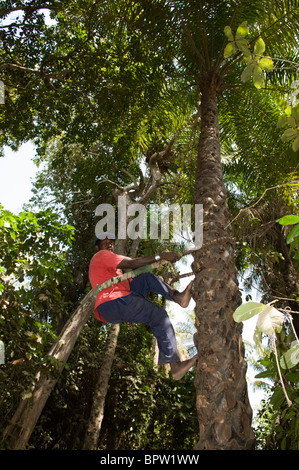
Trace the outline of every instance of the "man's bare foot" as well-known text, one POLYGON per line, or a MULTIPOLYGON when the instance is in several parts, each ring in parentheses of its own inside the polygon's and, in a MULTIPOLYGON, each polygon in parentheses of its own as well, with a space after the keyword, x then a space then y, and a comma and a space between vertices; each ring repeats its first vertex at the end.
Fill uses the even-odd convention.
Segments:
POLYGON ((170 365, 172 374, 174 380, 179 380, 188 372, 190 368, 196 364, 196 361, 198 357, 197 353, 195 356, 194 356, 190 359, 180 362, 171 363, 170 365))
POLYGON ((172 297, 172 300, 177 303, 182 307, 184 308, 188 306, 191 298, 192 297, 191 290, 193 282, 192 280, 188 285, 183 292, 181 292, 175 291, 172 297))

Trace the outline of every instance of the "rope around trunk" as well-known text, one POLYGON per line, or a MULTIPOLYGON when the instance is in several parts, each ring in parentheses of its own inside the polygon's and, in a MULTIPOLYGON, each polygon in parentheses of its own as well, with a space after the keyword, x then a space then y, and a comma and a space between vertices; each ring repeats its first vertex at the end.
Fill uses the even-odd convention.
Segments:
MULTIPOLYGON (((161 261, 135 269, 136 270, 129 271, 119 276, 114 277, 97 286, 93 291, 93 295, 96 297, 99 292, 112 286, 113 285, 126 280, 135 278, 142 273, 148 272, 152 272, 153 270, 166 263, 169 262, 165 260, 161 260, 161 261)), ((217 242, 224 240, 231 239, 231 237, 220 237, 220 238, 213 240, 205 245, 202 246, 205 248, 217 242)), ((192 253, 198 251, 198 247, 193 249, 187 250, 182 253, 182 257, 192 253)), ((190 276, 194 274, 193 272, 179 276, 184 277, 190 276)))

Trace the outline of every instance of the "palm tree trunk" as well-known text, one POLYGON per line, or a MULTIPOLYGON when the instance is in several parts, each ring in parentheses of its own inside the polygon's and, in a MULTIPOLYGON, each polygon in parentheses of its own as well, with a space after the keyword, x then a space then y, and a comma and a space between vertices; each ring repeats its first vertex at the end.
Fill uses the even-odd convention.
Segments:
POLYGON ((229 223, 229 217, 221 164, 217 104, 217 82, 208 76, 202 84, 201 119, 201 133, 199 144, 195 193, 195 203, 203 205, 204 214, 203 223, 203 247, 194 255, 193 270, 195 274, 194 289, 196 324, 197 331, 194 338, 199 354, 195 384, 197 397, 196 402, 199 425, 199 440, 195 449, 216 449, 252 449, 254 445, 254 436, 251 427, 251 417, 252 413, 247 394, 246 369, 242 339, 242 327, 233 321, 233 312, 241 302, 234 259, 234 248, 230 231, 226 228, 229 223))

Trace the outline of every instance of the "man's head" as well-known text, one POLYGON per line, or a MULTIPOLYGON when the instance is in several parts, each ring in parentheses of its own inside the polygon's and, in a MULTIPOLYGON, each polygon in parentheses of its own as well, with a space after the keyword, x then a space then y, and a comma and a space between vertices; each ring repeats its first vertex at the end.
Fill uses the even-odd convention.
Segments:
POLYGON ((114 245, 115 235, 111 233, 101 233, 103 234, 99 234, 95 239, 95 247, 96 251, 104 250, 108 250, 113 251, 114 247, 114 245))

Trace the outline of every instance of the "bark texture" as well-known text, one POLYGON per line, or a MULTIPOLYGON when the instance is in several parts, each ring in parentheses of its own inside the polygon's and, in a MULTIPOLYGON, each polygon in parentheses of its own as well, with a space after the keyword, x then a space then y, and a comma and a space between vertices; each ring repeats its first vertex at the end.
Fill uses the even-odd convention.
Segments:
POLYGON ((111 326, 105 354, 105 358, 100 369, 99 376, 95 389, 91 411, 87 429, 86 432, 83 446, 83 450, 96 450, 102 422, 104 415, 104 411, 105 401, 108 389, 109 380, 111 375, 111 370, 115 354, 120 327, 119 323, 111 326))
POLYGON ((234 260, 234 248, 230 230, 225 228, 229 225, 229 217, 220 154, 217 102, 217 82, 213 76, 207 76, 202 84, 201 119, 201 135, 199 143, 195 197, 195 203, 203 205, 204 212, 203 223, 203 247, 195 254, 192 268, 195 274, 194 287, 196 322, 197 331, 194 339, 199 355, 195 384, 196 390, 196 402, 199 425, 199 440, 195 448, 200 450, 233 449, 254 449, 254 437, 251 425, 252 412, 248 399, 246 377, 246 365, 241 334, 243 327, 233 321, 233 312, 241 303, 234 260))

